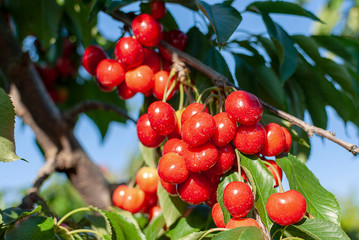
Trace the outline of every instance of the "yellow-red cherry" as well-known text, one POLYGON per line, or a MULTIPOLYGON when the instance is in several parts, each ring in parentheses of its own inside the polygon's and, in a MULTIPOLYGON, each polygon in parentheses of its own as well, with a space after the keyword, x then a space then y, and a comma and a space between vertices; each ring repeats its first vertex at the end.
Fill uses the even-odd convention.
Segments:
POLYGON ((234 217, 240 218, 245 216, 249 213, 253 206, 254 202, 254 197, 252 192, 250 188, 246 183, 237 181, 233 181, 228 184, 225 188, 223 194, 223 202, 229 213, 234 217))
POLYGON ((158 165, 158 174, 160 178, 161 179, 167 183, 176 184, 184 182, 188 177, 189 176, 189 172, 186 167, 186 164, 182 156, 181 156, 176 153, 170 152, 168 153, 163 155, 160 159, 158 165))
POLYGON ((252 226, 260 228, 260 227, 256 220, 252 218, 231 218, 227 223, 225 227, 229 229, 231 229, 239 227, 247 227, 252 226))
POLYGON ((152 193, 156 193, 159 179, 157 171, 157 168, 143 167, 139 169, 136 174, 136 183, 139 187, 141 189, 146 192, 152 193))
POLYGON ((253 125, 258 122, 261 118, 263 114, 263 107, 259 99, 254 95, 248 92, 241 90, 233 92, 226 98, 225 103, 225 109, 228 115, 232 120, 244 125, 253 125))
POLYGON ((184 182, 177 185, 177 192, 180 197, 183 201, 192 205, 196 205, 201 203, 205 201, 210 195, 212 190, 211 188, 212 188, 210 180, 204 175, 199 173, 195 173, 191 172, 188 177, 184 182))
POLYGON ((237 128, 233 141, 234 146, 241 152, 245 154, 248 154, 253 155, 257 153, 264 147, 266 138, 266 133, 265 128, 259 123, 257 123, 253 125, 239 125, 237 128))
POLYGON ((151 126, 148 116, 148 114, 144 114, 138 119, 137 124, 137 134, 140 141, 143 145, 150 148, 154 148, 159 146, 163 140, 164 140, 165 136, 159 135, 151 126))
POLYGON ((162 210, 160 206, 156 205, 152 207, 151 208, 149 211, 149 221, 150 221, 161 214, 162 210))
POLYGON ((306 201, 303 195, 299 192, 295 190, 291 190, 281 193, 275 193, 270 196, 267 201, 266 205, 266 209, 269 217, 276 223, 283 226, 287 226, 298 222, 305 216, 307 206, 306 201))
POLYGON ((266 135, 266 139, 264 147, 258 152, 264 156, 276 156, 283 152, 284 149, 286 145, 286 138, 281 126, 275 123, 268 123, 265 127, 266 135))
POLYGON ((176 125, 176 118, 175 111, 170 104, 160 101, 155 101, 149 106, 148 111, 148 115, 152 128, 160 135, 166 135, 170 133, 175 129, 176 125))
MULTIPOLYGON (((153 72, 151 68, 146 65, 142 65, 127 71, 125 75, 125 80, 126 84, 131 90, 136 92, 140 92, 144 94, 148 93, 152 88, 154 83, 153 78, 153 72)), ((151 90, 150 95, 153 94, 151 90)))
POLYGON ((125 191, 123 203, 122 202, 122 207, 123 209, 132 213, 136 213, 140 211, 145 205, 145 195, 144 191, 138 188, 136 188, 128 187, 125 191))
POLYGON ((122 208, 123 203, 125 194, 125 190, 129 187, 126 185, 119 185, 114 191, 112 195, 112 199, 113 203, 116 207, 122 208))
POLYGON ((212 217, 215 224, 218 228, 225 228, 224 217, 222 210, 219 204, 220 203, 215 203, 213 207, 212 208, 212 217))

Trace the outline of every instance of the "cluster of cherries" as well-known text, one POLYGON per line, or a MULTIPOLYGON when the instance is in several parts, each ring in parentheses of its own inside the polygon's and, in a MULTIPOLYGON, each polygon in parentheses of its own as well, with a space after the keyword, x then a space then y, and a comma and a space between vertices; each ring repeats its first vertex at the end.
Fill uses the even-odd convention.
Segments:
MULTIPOLYGON (((253 209, 254 199, 251 187, 247 183, 240 181, 233 181, 226 186, 222 197, 224 205, 233 218, 225 226, 222 210, 217 202, 216 194, 220 178, 229 170, 238 168, 235 149, 245 154, 256 155, 262 158, 276 156, 290 150, 292 139, 288 130, 275 123, 269 123, 264 128, 260 122, 263 112, 262 104, 256 96, 241 90, 230 93, 225 101, 225 112, 220 112, 214 116, 210 115, 205 105, 200 103, 192 103, 183 110, 175 111, 170 104, 162 101, 155 101, 148 108, 147 113, 141 116, 137 123, 137 132, 140 142, 147 147, 159 147, 167 135, 168 140, 164 143, 161 157, 158 164, 158 175, 162 185, 170 195, 177 195, 185 202, 194 205, 204 202, 213 207, 212 212, 213 219, 217 226, 230 228, 250 225, 259 226, 253 218, 243 218, 253 209)), ((267 203, 267 211, 272 220, 281 225, 289 225, 301 221, 306 211, 306 203, 304 197, 298 192, 294 190, 271 195, 267 203)), ((281 184, 282 170, 273 160, 263 160, 275 179, 275 187, 281 184)), ((246 177, 243 171, 242 176, 246 181, 246 177)))
MULTIPOLYGON (((116 87, 119 96, 124 100, 132 98, 138 92, 148 96, 152 95, 161 101, 163 99, 167 81, 170 76, 171 54, 159 44, 162 39, 180 50, 184 50, 188 41, 187 35, 179 30, 171 30, 167 32, 163 32, 163 28, 158 20, 164 17, 166 13, 166 9, 163 2, 159 1, 150 2, 151 14, 140 14, 133 20, 132 25, 133 37, 121 37, 115 46, 114 53, 116 59, 110 59, 102 48, 96 45, 92 45, 86 48, 82 59, 82 63, 85 68, 91 75, 96 76, 97 85, 104 91, 111 91, 116 87), (158 52, 152 49, 157 46, 160 52, 158 52)), ((167 100, 174 96, 175 88, 168 94, 167 100)), ((173 83, 174 79, 170 78, 169 87, 173 83)))

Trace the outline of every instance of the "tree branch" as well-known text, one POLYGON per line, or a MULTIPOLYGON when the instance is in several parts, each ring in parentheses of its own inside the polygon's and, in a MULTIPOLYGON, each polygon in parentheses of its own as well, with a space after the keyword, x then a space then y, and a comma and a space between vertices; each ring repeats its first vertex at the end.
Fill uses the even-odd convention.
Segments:
MULTIPOLYGON (((303 129, 311 138, 314 133, 330 140, 345 148, 354 155, 359 154, 359 150, 358 146, 347 142, 336 137, 334 132, 331 132, 321 128, 311 125, 292 115, 278 109, 263 101, 261 101, 264 107, 279 116, 287 120, 303 129)), ((181 51, 162 40, 160 44, 162 47, 171 53, 176 53, 181 60, 191 66, 198 70, 211 79, 214 85, 224 89, 227 86, 235 86, 226 77, 208 66, 202 63, 202 62, 186 53, 181 51)), ((122 22, 129 27, 131 26, 132 19, 124 13, 120 11, 115 11, 110 14, 113 18, 122 22)))
POLYGON ((64 119, 68 121, 69 122, 75 122, 76 117, 81 113, 93 110, 100 110, 111 111, 116 113, 122 116, 136 124, 136 121, 132 118, 122 109, 113 104, 109 104, 104 102, 92 100, 88 100, 80 103, 76 105, 72 108, 68 110, 63 113, 64 119))

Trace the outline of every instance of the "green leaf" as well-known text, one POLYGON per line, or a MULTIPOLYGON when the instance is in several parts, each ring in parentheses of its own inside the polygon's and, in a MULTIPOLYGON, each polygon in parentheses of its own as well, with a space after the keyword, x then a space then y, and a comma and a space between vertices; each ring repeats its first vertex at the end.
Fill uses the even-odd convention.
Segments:
POLYGON ((106 12, 109 13, 110 13, 116 10, 134 2, 137 2, 134 0, 112 0, 108 6, 106 8, 106 12))
POLYGON ((237 172, 230 171, 223 175, 217 189, 217 201, 220 205, 224 216, 224 220, 225 224, 231 219, 231 215, 230 214, 224 205, 223 200, 223 193, 226 186, 231 182, 235 181, 239 181, 238 174, 237 172))
POLYGON ((35 216, 30 216, 16 223, 12 229, 6 231, 5 236, 5 240, 21 239, 34 240, 53 239, 55 238, 54 227, 54 221, 51 217, 35 216))
POLYGON ((208 206, 204 205, 199 205, 194 207, 188 217, 184 217, 180 218, 180 219, 175 226, 175 227, 168 231, 166 235, 170 237, 172 239, 179 239, 182 237, 189 235, 190 233, 197 232, 205 227, 207 218, 208 218, 209 213, 210 209, 208 206))
POLYGON ((148 240, 155 240, 161 231, 162 231, 165 224, 164 218, 162 214, 161 214, 155 218, 156 219, 151 220, 147 227, 144 229, 144 233, 147 239, 148 240))
POLYGON ((255 156, 248 156, 241 154, 241 163, 251 174, 254 182, 251 182, 252 185, 255 185, 256 190, 255 203, 255 208, 257 209, 260 216, 265 226, 270 229, 273 223, 269 217, 266 210, 266 203, 270 195, 276 192, 273 186, 275 184, 273 176, 259 158, 255 156))
POLYGON ((211 234, 213 233, 206 235, 203 239, 202 236, 208 231, 200 231, 198 232, 194 232, 186 236, 179 239, 180 240, 200 240, 198 239, 204 240, 208 240, 213 239, 214 234, 211 234))
POLYGON ((57 4, 56 0, 35 0, 31 1, 15 0, 8 1, 8 9, 15 22, 18 37, 21 42, 25 37, 29 35, 33 35, 42 41, 44 47, 48 47, 53 39, 56 39, 58 35, 60 23, 60 19, 62 14, 62 8, 57 4))
POLYGON ((227 77, 229 81, 233 83, 233 79, 231 73, 227 64, 224 58, 215 47, 211 47, 207 52, 205 56, 203 61, 204 63, 217 71, 227 77))
POLYGON ((20 158, 16 155, 15 151, 14 132, 15 118, 15 114, 14 107, 9 97, 1 87, 0 89, 0 161, 5 162, 9 162, 14 161, 20 158))
POLYGON ((267 28, 268 32, 272 39, 279 53, 280 59, 280 68, 279 70, 282 83, 283 85, 289 77, 293 74, 296 68, 297 64, 297 51, 294 46, 294 42, 285 30, 281 26, 274 22, 272 20, 266 12, 262 12, 262 17, 265 24, 267 28))
POLYGON ((186 47, 186 52, 196 58, 202 61, 205 57, 206 53, 207 53, 211 46, 208 40, 203 34, 197 27, 192 27, 187 33, 187 34, 189 40, 186 47))
POLYGON ((123 240, 121 239, 136 240, 146 240, 145 236, 140 229, 136 221, 133 217, 130 212, 125 211, 111 212, 106 211, 102 211, 109 221, 113 230, 114 235, 116 235, 112 237, 112 239, 123 240))
POLYGON ((55 238, 59 240, 76 240, 74 236, 73 235, 69 235, 67 234, 68 230, 64 227, 62 226, 58 226, 55 234, 55 238))
POLYGON ((2 218, 4 224, 9 224, 17 221, 25 217, 32 215, 41 211, 42 207, 40 206, 37 207, 31 211, 22 209, 20 208, 10 208, 6 209, 1 212, 2 218))
POLYGON ((282 1, 263 1, 265 2, 256 1, 247 6, 246 10, 248 11, 252 11, 258 13, 266 12, 267 13, 272 13, 287 14, 301 16, 309 18, 316 21, 322 21, 311 12, 306 10, 299 5, 295 3, 288 2, 282 1))
POLYGON ((156 168, 157 164, 156 163, 156 149, 154 148, 148 148, 143 145, 140 142, 140 147, 141 155, 146 165, 152 168, 156 168))
POLYGON ((319 35, 315 36, 310 37, 315 40, 316 43, 320 46, 325 48, 329 51, 342 58, 346 60, 351 61, 353 60, 353 56, 351 52, 346 48, 346 46, 341 39, 335 36, 319 35))
POLYGON ((260 229, 258 227, 254 227, 252 226, 250 227, 241 227, 233 229, 220 233, 213 238, 213 240, 226 240, 230 239, 233 240, 256 240, 263 239, 262 233, 260 229))
POLYGON ((319 219, 330 221, 338 225, 340 224, 340 208, 338 203, 334 195, 326 190, 321 186, 319 181, 312 172, 308 169, 306 165, 301 162, 292 155, 290 155, 287 157, 276 159, 277 164, 281 167, 288 179, 289 184, 291 189, 297 190, 305 197, 307 204, 307 210, 314 218, 319 219))
POLYGON ((207 17, 211 24, 217 37, 217 40, 220 45, 226 43, 231 36, 237 28, 240 23, 242 19, 241 15, 236 9, 229 5, 221 4, 210 5, 203 1, 198 0, 196 3, 198 7, 203 13, 207 17))
POLYGON ((96 17, 99 12, 105 8, 107 0, 95 0, 91 8, 90 12, 88 16, 88 20, 90 21, 93 17, 96 17))
POLYGON ((99 209, 96 209, 96 212, 100 213, 100 215, 86 215, 85 214, 84 219, 88 221, 86 225, 87 226, 96 231, 100 234, 103 239, 110 240, 112 236, 112 231, 110 223, 107 218, 103 212, 99 211, 99 209))
POLYGON ((170 196, 167 192, 162 186, 160 183, 157 190, 158 200, 159 204, 162 210, 162 213, 166 223, 166 226, 169 227, 174 223, 178 220, 177 219, 181 217, 185 210, 187 205, 178 197, 174 197, 170 196))

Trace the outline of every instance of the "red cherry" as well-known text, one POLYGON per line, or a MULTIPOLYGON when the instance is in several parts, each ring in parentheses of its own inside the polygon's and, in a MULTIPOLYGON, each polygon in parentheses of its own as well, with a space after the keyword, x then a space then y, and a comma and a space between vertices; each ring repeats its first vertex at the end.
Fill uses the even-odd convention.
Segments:
MULTIPOLYGON (((163 34, 163 40, 170 44, 174 47, 182 51, 185 50, 186 44, 187 46, 188 39, 187 35, 181 31, 176 29, 177 30, 171 30, 163 34)), ((171 60, 171 54, 160 45, 158 46, 161 54, 165 59, 170 60, 171 60)))
POLYGON ((156 73, 161 70, 161 58, 159 54, 152 49, 146 48, 144 48, 144 52, 145 56, 143 63, 143 65, 147 65, 148 66, 152 69, 153 73, 156 73))
POLYGON ((230 170, 233 166, 236 159, 236 156, 234 148, 229 144, 226 145, 218 148, 218 159, 215 165, 207 171, 210 172, 212 174, 219 176, 223 175, 225 173, 230 170))
MULTIPOLYGON (((278 166, 276 162, 272 160, 263 160, 269 163, 274 167, 280 178, 280 181, 282 181, 282 169, 278 166)), ((278 187, 279 183, 278 182, 277 176, 274 171, 273 168, 267 165, 265 165, 271 173, 273 176, 276 183, 275 182, 274 188, 278 187)))
POLYGON ((235 136, 233 139, 233 143, 238 150, 243 153, 253 155, 257 153, 264 147, 266 138, 266 134, 265 129, 260 123, 256 123, 255 125, 239 125, 236 132, 235 136))
MULTIPOLYGON (((204 106, 203 104, 199 103, 193 103, 189 105, 183 110, 181 117, 181 125, 183 125, 185 121, 194 115, 199 112, 203 112, 204 106)), ((208 111, 207 106, 204 111, 208 113, 208 111)))
POLYGON ((185 151, 183 157, 185 161, 187 169, 192 172, 196 172, 205 171, 209 169, 215 165, 218 159, 218 151, 216 147, 211 143, 207 143, 196 147, 193 147, 189 146, 185 151))
POLYGON ((155 18, 148 14, 141 14, 135 18, 132 23, 132 29, 135 36, 139 42, 143 45, 147 47, 153 47, 155 46, 161 41, 163 33, 163 28, 162 26, 155 18))
POLYGON ((75 74, 77 70, 74 65, 72 61, 70 59, 63 56, 62 56, 56 61, 56 65, 55 63, 58 72, 60 76, 67 78, 68 77, 73 77, 75 74))
POLYGON ((152 1, 150 4, 151 15, 155 18, 157 19, 161 19, 165 16, 167 11, 165 7, 165 3, 163 1, 159 1, 155 0, 156 1, 152 1))
POLYGON ((175 112, 176 118, 176 125, 175 130, 168 135, 167 136, 168 139, 176 138, 180 139, 182 138, 181 135, 181 116, 184 109, 180 109, 175 112))
POLYGON ((283 153, 288 153, 291 147, 292 143, 292 138, 290 132, 285 128, 281 126, 282 129, 285 135, 286 141, 285 147, 283 151, 283 153))
POLYGON ((236 123, 231 120, 226 112, 222 112, 217 114, 212 118, 216 121, 216 126, 214 134, 211 138, 212 142, 217 146, 224 146, 231 142, 236 132, 236 123))
POLYGON ((112 88, 108 87, 107 87, 100 83, 98 79, 96 77, 96 82, 97 86, 103 91, 106 92, 110 92, 114 89, 111 87, 112 88))
POLYGON ((91 45, 85 49, 85 51, 82 57, 82 64, 87 71, 89 73, 94 76, 95 74, 96 76, 96 68, 100 61, 107 58, 107 55, 104 50, 100 47, 96 45, 91 45))
POLYGON ((172 68, 172 60, 169 60, 162 58, 162 69, 166 71, 170 72, 172 68))
POLYGON ((188 144, 184 142, 184 141, 177 138, 173 138, 169 140, 164 144, 162 152, 164 156, 167 153, 172 152, 176 153, 182 157, 185 151, 188 147, 188 144))
POLYGON ((164 139, 166 137, 160 135, 151 127, 150 122, 148 116, 148 114, 144 114, 138 119, 137 124, 137 134, 140 141, 143 145, 150 148, 154 148, 159 146, 164 139))
POLYGON ((139 187, 141 189, 146 192, 152 193, 156 193, 159 179, 156 168, 144 167, 143 167, 139 169, 136 174, 136 183, 139 187))
POLYGON ((223 193, 223 202, 228 211, 233 217, 240 218, 246 216, 252 208, 254 203, 254 199, 253 194, 249 186, 245 183, 237 181, 233 181, 228 184, 225 188, 224 192, 223 193))
POLYGON ((43 82, 46 88, 49 89, 54 87, 58 78, 58 74, 59 75, 56 68, 51 68, 50 66, 46 65, 43 67, 41 67, 37 65, 35 65, 35 67, 43 82))
POLYGON ((188 178, 189 172, 186 167, 185 161, 184 161, 183 157, 175 153, 171 152, 162 156, 159 161, 158 166, 158 174, 160 178, 164 181, 168 183, 173 183, 177 184, 183 182, 188 178))
POLYGON ((160 206, 156 205, 152 207, 149 211, 149 221, 150 221, 156 217, 161 214, 162 210, 160 206))
POLYGON ((264 156, 276 156, 280 154, 284 149, 286 145, 286 140, 285 135, 280 125, 279 125, 275 123, 270 123, 265 126, 266 135, 266 139, 264 147, 258 152, 264 156))
POLYGON ((123 209, 132 213, 136 213, 140 211, 144 206, 145 202, 145 194, 141 189, 128 187, 125 191, 124 198, 122 206, 123 209))
POLYGON ((171 105, 165 102, 160 101, 156 101, 151 104, 148 109, 148 115, 152 128, 160 135, 166 135, 170 133, 175 129, 176 125, 176 117, 175 112, 171 105))
POLYGON ((156 205, 158 201, 157 192, 149 193, 151 192, 145 192, 144 190, 145 196, 144 205, 142 209, 141 208, 141 212, 149 212, 150 208, 151 208, 155 205, 156 205))
POLYGON ((64 56, 66 58, 70 58, 72 55, 76 50, 76 45, 69 40, 69 38, 65 38, 63 42, 63 49, 62 56, 64 56))
POLYGON ((125 190, 129 187, 126 185, 119 185, 114 191, 112 195, 112 199, 113 203, 116 207, 122 208, 123 203, 125 194, 125 190))
POLYGON ((101 85, 105 87, 106 88, 111 89, 119 85, 124 81, 125 77, 125 70, 121 64, 115 60, 111 59, 104 59, 98 64, 96 72, 97 79, 101 85))
POLYGON ((137 92, 136 92, 132 90, 127 86, 125 81, 124 81, 119 85, 117 87, 117 93, 120 98, 124 100, 130 99, 131 98, 135 95, 136 95, 137 92))
POLYGON ((231 229, 239 227, 245 227, 254 226, 260 228, 259 225, 255 219, 251 218, 231 218, 227 223, 225 227, 228 229, 231 229))
POLYGON ((227 98, 225 102, 225 108, 228 115, 232 120, 244 125, 253 125, 258 122, 261 118, 263 114, 263 107, 259 99, 254 95, 244 91, 240 90, 231 93, 227 98))
POLYGON ((269 216, 274 222, 280 225, 285 226, 293 224, 299 222, 304 216, 306 212, 306 201, 302 194, 295 190, 290 190, 283 193, 275 193, 270 196, 267 201, 266 205, 266 209, 269 216))
MULTIPOLYGON (((153 93, 154 95, 158 100, 162 101, 165 91, 167 82, 168 80, 167 93, 168 93, 172 84, 173 84, 174 80, 174 78, 171 78, 168 82, 169 72, 163 70, 158 72, 154 75, 154 80, 153 93)), ((175 92, 175 87, 168 96, 166 100, 168 100, 172 98, 175 92)))
POLYGON ((169 193, 169 195, 173 196, 177 196, 176 184, 171 184, 166 182, 161 179, 160 180, 161 184, 164 189, 169 193))
POLYGON ((122 37, 117 43, 115 47, 114 52, 116 59, 120 62, 128 69, 141 65, 144 60, 145 55, 144 54, 144 50, 142 46, 139 42, 139 41, 131 37, 122 37))
POLYGON ((194 205, 199 204, 203 202, 210 196, 211 192, 211 183, 205 175, 202 175, 198 173, 190 173, 188 177, 184 182, 177 185, 177 190, 178 194, 182 200, 190 204, 194 205))
POLYGON ((216 124, 213 118, 209 113, 203 112, 198 112, 187 120, 182 126, 181 131, 181 135, 183 140, 187 143, 192 146, 198 146, 203 144, 207 142, 214 133, 216 125, 216 124))
POLYGON ((216 203, 212 208, 212 217, 216 226, 219 228, 224 228, 225 226, 223 213, 221 208, 219 204, 220 203, 216 203))
POLYGON ((146 93, 152 89, 153 85, 153 74, 152 69, 145 65, 142 65, 134 69, 128 70, 125 75, 125 80, 128 87, 132 90, 136 92, 146 93))

